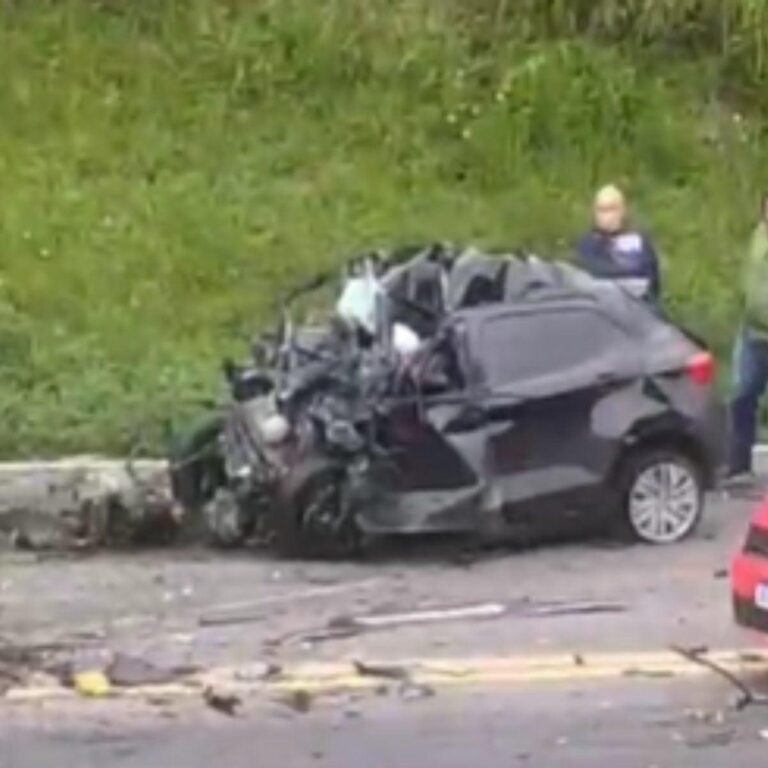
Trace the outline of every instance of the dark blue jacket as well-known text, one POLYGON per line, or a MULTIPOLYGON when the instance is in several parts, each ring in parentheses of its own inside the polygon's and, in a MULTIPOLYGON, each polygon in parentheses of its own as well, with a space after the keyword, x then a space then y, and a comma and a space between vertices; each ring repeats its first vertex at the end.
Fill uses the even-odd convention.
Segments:
POLYGON ((596 277, 613 279, 628 278, 641 278, 649 281, 649 298, 654 302, 658 301, 661 293, 660 274, 657 254, 651 240, 643 233, 633 230, 626 230, 612 234, 593 230, 581 238, 577 245, 577 262, 580 267, 596 277))

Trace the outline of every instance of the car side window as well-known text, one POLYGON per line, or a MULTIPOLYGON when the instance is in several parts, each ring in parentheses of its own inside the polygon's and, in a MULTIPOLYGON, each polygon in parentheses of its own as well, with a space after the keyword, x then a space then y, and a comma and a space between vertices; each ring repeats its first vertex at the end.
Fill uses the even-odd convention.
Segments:
POLYGON ((611 365, 616 347, 624 338, 621 330, 600 313, 587 308, 554 308, 550 310, 527 312, 512 312, 487 319, 481 328, 479 357, 488 385, 498 388, 509 384, 555 377, 588 379, 591 374, 596 375, 611 365))

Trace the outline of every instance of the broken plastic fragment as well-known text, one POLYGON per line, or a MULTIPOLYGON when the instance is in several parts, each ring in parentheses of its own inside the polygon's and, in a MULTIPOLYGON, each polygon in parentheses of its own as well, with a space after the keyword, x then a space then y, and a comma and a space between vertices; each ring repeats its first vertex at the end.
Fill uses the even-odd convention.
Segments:
POLYGON ((90 670, 77 673, 73 678, 73 684, 75 689, 80 695, 88 697, 102 697, 108 695, 111 691, 111 686, 109 681, 105 674, 100 670, 90 670))

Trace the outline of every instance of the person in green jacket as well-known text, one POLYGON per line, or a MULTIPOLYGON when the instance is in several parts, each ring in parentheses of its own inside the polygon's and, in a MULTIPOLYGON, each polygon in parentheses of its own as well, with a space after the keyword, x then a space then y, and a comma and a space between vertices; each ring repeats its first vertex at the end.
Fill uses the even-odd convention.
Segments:
POLYGON ((751 238, 743 275, 744 316, 734 350, 733 369, 733 394, 730 406, 730 427, 728 461, 728 475, 731 480, 748 479, 752 474, 752 450, 756 439, 759 403, 768 385, 768 193, 762 200, 761 218, 751 238))

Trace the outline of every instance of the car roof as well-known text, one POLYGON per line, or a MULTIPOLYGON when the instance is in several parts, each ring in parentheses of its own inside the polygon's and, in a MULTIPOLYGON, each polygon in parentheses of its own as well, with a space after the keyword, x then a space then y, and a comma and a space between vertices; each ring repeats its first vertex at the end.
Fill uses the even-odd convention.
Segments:
POLYGON ((647 302, 638 298, 614 280, 596 278, 572 264, 558 260, 543 259, 531 254, 500 250, 485 251, 472 246, 458 246, 441 243, 433 243, 422 247, 412 246, 383 254, 391 265, 381 280, 386 292, 393 299, 404 298, 411 304, 442 315, 442 323, 462 318, 468 321, 512 307, 533 311, 552 311, 558 302, 572 306, 576 302, 592 305, 618 322, 641 334, 665 323, 647 302), (431 298, 425 306, 422 300, 423 296, 431 298))
POLYGON ((534 256, 522 257, 511 255, 494 256, 478 252, 460 255, 448 277, 449 310, 455 318, 470 318, 497 313, 504 308, 514 307, 534 311, 539 308, 548 310, 559 303, 572 306, 575 302, 594 306, 615 318, 635 324, 642 321, 653 322, 655 316, 647 304, 633 296, 614 281, 594 278, 587 273, 567 263, 559 261, 545 261, 534 256), (471 292, 472 281, 492 279, 501 286, 495 299, 476 304, 464 301, 461 294, 471 292), (492 263, 498 265, 493 272, 492 263))

